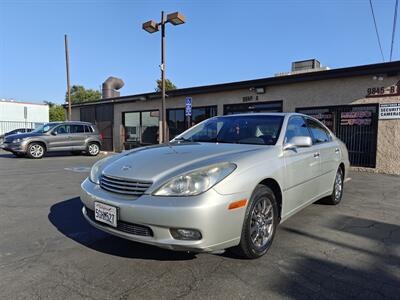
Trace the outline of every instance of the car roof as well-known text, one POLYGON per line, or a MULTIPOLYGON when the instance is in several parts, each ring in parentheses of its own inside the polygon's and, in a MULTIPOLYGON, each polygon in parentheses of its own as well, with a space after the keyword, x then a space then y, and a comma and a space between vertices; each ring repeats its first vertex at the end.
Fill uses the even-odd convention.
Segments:
POLYGON ((64 121, 62 122, 49 122, 45 124, 56 124, 54 125, 63 124, 74 124, 89 125, 95 125, 89 122, 77 121, 64 121))

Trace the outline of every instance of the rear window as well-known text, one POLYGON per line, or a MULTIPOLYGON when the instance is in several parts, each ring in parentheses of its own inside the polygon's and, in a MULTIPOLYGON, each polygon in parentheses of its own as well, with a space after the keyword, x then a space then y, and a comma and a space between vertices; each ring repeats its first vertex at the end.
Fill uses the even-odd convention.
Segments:
POLYGON ((82 125, 71 125, 71 133, 83 133, 84 131, 84 126, 82 125))

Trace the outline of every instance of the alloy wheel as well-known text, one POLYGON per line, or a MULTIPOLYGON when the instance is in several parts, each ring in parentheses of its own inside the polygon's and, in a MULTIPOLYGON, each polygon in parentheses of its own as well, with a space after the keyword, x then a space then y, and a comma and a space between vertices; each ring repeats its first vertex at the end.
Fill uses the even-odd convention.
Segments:
POLYGON ((253 244, 257 249, 261 249, 265 247, 268 243, 273 235, 274 226, 273 225, 273 220, 274 218, 273 207, 270 201, 267 197, 262 197, 254 206, 251 214, 250 233, 250 237, 253 244))
POLYGON ((93 155, 97 155, 99 152, 99 146, 96 144, 90 144, 88 148, 89 154, 95 156, 93 155))
POLYGON ((37 158, 39 158, 43 156, 44 152, 44 147, 38 144, 33 144, 29 149, 29 151, 32 157, 37 158))

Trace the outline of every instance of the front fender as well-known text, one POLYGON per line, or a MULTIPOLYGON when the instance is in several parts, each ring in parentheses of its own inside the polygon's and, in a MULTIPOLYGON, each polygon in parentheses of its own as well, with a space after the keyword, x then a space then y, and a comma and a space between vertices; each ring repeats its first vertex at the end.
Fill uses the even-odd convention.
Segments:
POLYGON ((270 151, 273 153, 267 153, 263 152, 254 157, 251 158, 251 163, 246 159, 237 163, 238 167, 234 172, 215 186, 214 188, 218 193, 226 195, 231 194, 247 192, 251 193, 260 182, 268 178, 273 179, 278 182, 282 182, 283 178, 284 163, 283 158, 279 155, 277 151, 270 151))

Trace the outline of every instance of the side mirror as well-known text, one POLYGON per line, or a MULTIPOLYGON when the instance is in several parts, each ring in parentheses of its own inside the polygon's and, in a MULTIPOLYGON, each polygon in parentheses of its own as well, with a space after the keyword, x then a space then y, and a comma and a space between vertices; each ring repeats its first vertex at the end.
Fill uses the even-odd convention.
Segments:
POLYGON ((55 136, 59 133, 56 131, 52 131, 51 134, 55 136))
POLYGON ((296 148, 303 147, 311 147, 312 145, 312 141, 311 137, 307 136, 295 136, 287 143, 284 145, 283 150, 292 150, 296 148))

